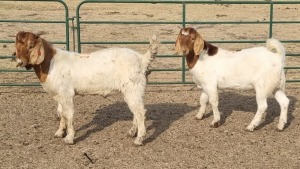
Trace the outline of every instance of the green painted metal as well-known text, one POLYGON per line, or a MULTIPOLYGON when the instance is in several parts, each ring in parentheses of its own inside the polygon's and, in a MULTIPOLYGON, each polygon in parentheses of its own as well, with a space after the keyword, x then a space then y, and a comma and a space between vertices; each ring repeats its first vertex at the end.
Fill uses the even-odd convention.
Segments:
MULTIPOLYGON (((81 41, 81 28, 80 30, 82 24, 154 24, 167 24, 182 25, 182 27, 186 27, 187 24, 266 24, 270 26, 268 32, 270 39, 273 34, 273 24, 300 24, 300 20, 298 21, 278 21, 274 20, 274 5, 279 4, 300 4, 300 1, 274 1, 270 0, 266 1, 225 1, 201 0, 197 1, 181 0, 83 0, 78 4, 76 9, 77 29, 77 36, 78 52, 81 52, 82 45, 99 44, 146 44, 149 42, 135 42, 129 41, 125 42, 113 41, 109 42, 89 41, 81 41), (143 3, 148 4, 152 3, 169 4, 182 4, 182 20, 180 21, 165 22, 161 21, 116 21, 82 20, 80 18, 80 10, 81 6, 90 3, 126 3, 130 4, 135 3, 143 3), (259 5, 264 4, 270 6, 269 15, 269 21, 192 21, 194 22, 187 21, 186 14, 186 5, 189 4, 253 4, 259 5)), ((186 59, 182 58, 182 68, 174 69, 167 69, 163 68, 159 69, 152 69, 152 71, 181 71, 182 76, 181 81, 171 82, 148 82, 148 84, 189 84, 193 82, 186 82, 186 71, 188 70, 185 66, 185 60, 186 59)), ((255 40, 239 40, 229 41, 209 41, 212 43, 265 43, 265 41, 255 40)), ((283 40, 282 43, 300 43, 300 39, 298 40, 283 40)), ((300 56, 300 53, 287 53, 288 56, 295 57, 300 56)), ((157 57, 180 57, 182 56, 170 55, 160 55, 157 57)), ((285 67, 286 70, 299 69, 300 67, 285 67)), ((287 80, 287 82, 300 82, 300 79, 298 80, 287 80)), ((173 44, 176 42, 172 41, 173 42, 167 41, 169 42, 160 42, 166 44, 173 44)))
MULTIPOLYGON (((65 0, 46 0, 48 1, 42 0, 2 0, 3 2, 8 1, 6 2, 13 1, 33 2, 41 2, 48 3, 50 2, 55 3, 59 3, 63 5, 64 6, 65 14, 64 19, 62 20, 30 20, 26 18, 23 20, 15 20, 9 19, 11 20, 0 18, 0 23, 28 23, 32 24, 47 23, 64 24, 65 26, 65 41, 55 41, 51 43, 58 44, 62 44, 66 45, 66 48, 68 51, 70 46, 69 41, 69 20, 70 20, 69 16, 69 12, 67 4, 63 1, 65 0)), ((8 83, 10 84, 1 83, 0 86, 38 86, 40 85, 36 83, 28 84, 24 84, 8 83)), ((30 73, 34 71, 28 71, 21 69, 0 69, 0 73, 19 72, 28 72, 30 73)), ((1 40, 0 38, 0 43, 15 43, 15 41, 13 40, 1 40)), ((0 59, 4 59, 13 58, 12 56, 0 56, 0 59)))
POLYGON ((35 20, 0 20, 0 22, 4 22, 17 23, 65 23, 65 21, 53 21, 47 20, 49 21, 35 20))
MULTIPOLYGON (((186 58, 182 57, 182 71, 181 76, 182 74, 182 79, 181 83, 183 84, 186 83, 186 74, 185 63, 186 65, 185 60, 185 59, 186 58)), ((186 5, 184 2, 182 5, 182 27, 186 27, 186 5)))
POLYGON ((0 85, 3 86, 29 86, 27 87, 32 86, 40 87, 41 86, 40 83, 31 83, 25 84, 11 83, 4 83, 0 85))
POLYGON ((271 38, 273 33, 273 9, 274 11, 273 3, 274 2, 270 1, 270 16, 269 21, 270 19, 269 24, 269 38, 271 38))

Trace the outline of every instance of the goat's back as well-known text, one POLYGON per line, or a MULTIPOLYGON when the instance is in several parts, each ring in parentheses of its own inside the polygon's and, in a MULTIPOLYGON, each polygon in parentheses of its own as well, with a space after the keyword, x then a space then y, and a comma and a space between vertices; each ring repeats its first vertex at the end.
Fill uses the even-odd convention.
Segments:
POLYGON ((273 83, 268 86, 277 86, 281 76, 282 66, 281 57, 279 54, 271 52, 265 47, 255 47, 253 48, 246 49, 239 51, 230 51, 224 50, 219 48, 218 53, 213 56, 204 56, 204 59, 200 59, 192 70, 190 70, 194 78, 199 84, 203 83, 212 83, 212 82, 220 88, 232 88, 249 89, 253 88, 255 84, 259 81, 266 84, 273 83))
POLYGON ((124 48, 110 48, 91 53, 88 57, 81 57, 79 54, 57 49, 57 53, 51 62, 51 64, 47 80, 43 86, 49 86, 45 88, 69 88, 74 89, 78 93, 102 94, 104 91, 119 90, 131 81, 140 81, 136 83, 145 83, 144 72, 139 68, 141 67, 140 54, 130 49, 124 48))

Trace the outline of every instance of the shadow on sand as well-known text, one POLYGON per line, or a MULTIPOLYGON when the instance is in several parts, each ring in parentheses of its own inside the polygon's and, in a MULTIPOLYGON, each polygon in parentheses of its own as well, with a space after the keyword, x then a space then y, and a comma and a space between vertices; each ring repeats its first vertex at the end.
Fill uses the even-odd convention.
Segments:
MULTIPOLYGON (((232 92, 225 92, 220 94, 219 95, 219 110, 222 114, 221 115, 221 125, 222 125, 226 122, 226 118, 230 116, 235 111, 242 111, 246 113, 253 113, 253 117, 249 120, 249 125, 257 110, 257 105, 255 95, 248 96, 246 95, 239 94, 232 92)), ((278 103, 275 98, 268 98, 267 101, 268 107, 265 114, 265 118, 261 121, 263 122, 255 129, 260 129, 264 127, 269 124, 274 123, 277 125, 278 121, 275 121, 275 118, 279 117, 280 113, 280 107, 278 103)), ((298 100, 294 97, 292 97, 288 96, 289 101, 290 100, 288 112, 288 121, 284 128, 286 128, 289 126, 294 119, 293 113, 295 108, 295 104, 298 100)), ((204 118, 206 118, 211 115, 212 115, 212 111, 204 116, 204 118)))
MULTIPOLYGON (((190 106, 184 103, 159 103, 157 104, 149 104, 145 106, 147 110, 146 116, 148 121, 150 119, 154 122, 149 126, 147 126, 147 131, 154 129, 153 134, 147 137, 144 143, 149 143, 156 139, 159 135, 165 131, 170 127, 172 123, 178 120, 188 113, 191 112, 197 113, 199 107, 197 105, 196 107, 190 106)), ((80 127, 77 131, 87 130, 85 134, 75 139, 75 142, 79 142, 84 140, 90 136, 93 133, 100 131, 118 121, 132 121, 133 117, 125 102, 117 102, 97 110, 94 114, 95 114, 92 121, 80 127)), ((235 93, 231 92, 224 92, 219 95, 219 110, 222 112, 221 117, 221 126, 226 122, 226 118, 230 116, 235 111, 242 111, 248 113, 250 112, 253 113, 253 118, 257 108, 255 96, 249 96, 235 93)), ((278 123, 274 121, 276 117, 279 117, 280 113, 280 106, 274 98, 270 98, 267 102, 268 102, 268 108, 266 112, 266 116, 264 120, 257 128, 258 129, 262 128, 267 125, 271 123, 278 123)), ((287 128, 291 123, 294 119, 293 113, 295 104, 297 100, 295 97, 288 97, 290 101, 288 113, 288 122, 285 127, 287 128)), ((213 114, 210 112, 205 115, 204 118, 207 118, 213 114)), ((250 123, 252 119, 249 119, 249 125, 250 123)))
MULTIPOLYGON (((150 126, 146 126, 148 130, 155 129, 152 135, 145 139, 144 143, 148 143, 154 140, 162 133, 168 129, 172 123, 178 120, 186 114, 196 109, 196 107, 191 107, 184 103, 161 103, 155 104, 144 105, 147 110, 146 117, 147 120, 151 119, 154 122, 150 126)), ((121 121, 132 121, 133 116, 125 102, 117 102, 100 109, 99 109, 94 113, 95 115, 92 121, 80 127, 76 132, 83 130, 87 130, 85 134, 77 138, 75 138, 75 142, 79 142, 84 140, 90 136, 93 133, 100 131, 116 122, 121 121)), ((127 128, 130 129, 131 125, 127 128)))

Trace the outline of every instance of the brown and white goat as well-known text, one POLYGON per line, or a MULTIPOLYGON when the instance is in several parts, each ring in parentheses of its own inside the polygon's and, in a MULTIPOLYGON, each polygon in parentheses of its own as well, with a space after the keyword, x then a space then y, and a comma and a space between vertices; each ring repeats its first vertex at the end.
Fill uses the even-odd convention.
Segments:
POLYGON ((193 77, 193 81, 204 90, 203 91, 200 97, 200 108, 199 112, 196 116, 197 119, 202 119, 205 111, 208 100, 212 106, 214 118, 211 125, 217 128, 220 124, 220 113, 218 109, 218 89, 224 89, 228 88, 235 89, 254 89, 256 93, 257 109, 255 117, 247 127, 247 130, 252 131, 261 123, 262 116, 267 108, 267 98, 274 94, 277 101, 280 105, 281 111, 279 121, 277 128, 282 131, 287 121, 287 113, 289 101, 284 92, 285 84, 284 64, 285 58, 285 50, 282 44, 277 39, 268 39, 265 47, 257 47, 246 49, 239 51, 230 51, 219 48, 205 41, 197 31, 193 28, 182 28, 179 33, 176 42, 176 52, 181 53, 185 56, 189 70, 193 77))
POLYGON ((75 131, 73 127, 73 120, 74 112, 73 99, 75 94, 95 94, 106 95, 114 90, 121 91, 125 100, 134 116, 133 119, 133 125, 129 132, 130 136, 137 136, 133 144, 142 145, 144 139, 146 134, 145 121, 145 115, 146 111, 144 107, 143 97, 146 85, 146 77, 145 75, 147 68, 156 55, 158 46, 156 36, 151 37, 149 49, 145 54, 140 54, 128 48, 110 48, 94 52, 88 55, 84 55, 55 48, 38 34, 21 31, 16 36, 16 40, 15 44, 16 50, 16 56, 18 61, 18 65, 27 69, 33 68, 45 91, 51 94, 58 103, 57 111, 61 118, 59 128, 55 134, 56 137, 63 137, 66 129, 67 134, 64 140, 67 144, 74 144, 74 139, 75 131))

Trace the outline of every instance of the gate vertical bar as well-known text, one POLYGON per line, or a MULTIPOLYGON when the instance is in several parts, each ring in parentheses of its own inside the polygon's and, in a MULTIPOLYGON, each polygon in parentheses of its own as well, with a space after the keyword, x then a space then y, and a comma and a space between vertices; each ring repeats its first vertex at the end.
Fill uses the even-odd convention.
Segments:
POLYGON ((60 3, 64 5, 65 9, 65 14, 66 20, 65 18, 66 25, 65 23, 66 27, 66 50, 70 51, 68 50, 70 49, 69 34, 69 14, 68 7, 64 1, 59 1, 60 3))
POLYGON ((81 38, 80 29, 80 19, 79 10, 81 6, 84 2, 83 0, 82 2, 81 2, 77 5, 76 12, 76 19, 77 27, 76 25, 77 29, 77 52, 80 53, 81 53, 81 40, 80 36, 81 38))
POLYGON ((273 28, 273 2, 274 1, 270 0, 270 12, 269 27, 269 38, 272 38, 273 28))
MULTIPOLYGON (((186 83, 186 78, 185 63, 185 57, 182 57, 182 84, 186 83)), ((186 20, 186 5, 187 4, 183 3, 182 8, 182 13, 183 11, 182 18, 182 26, 185 27, 186 27, 186 22, 185 24, 186 20)))

